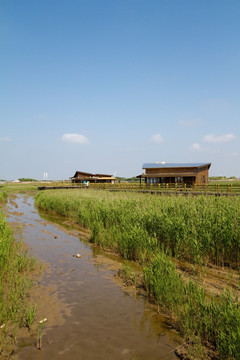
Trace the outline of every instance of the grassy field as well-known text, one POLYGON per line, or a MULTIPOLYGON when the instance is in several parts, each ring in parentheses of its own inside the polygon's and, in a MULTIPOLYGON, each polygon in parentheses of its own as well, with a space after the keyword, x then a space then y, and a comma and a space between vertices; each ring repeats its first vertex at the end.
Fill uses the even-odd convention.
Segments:
MULTIPOLYGON (((17 327, 30 326, 33 321, 36 309, 35 305, 29 303, 28 295, 32 285, 29 274, 35 268, 35 260, 27 255, 27 251, 23 248, 23 244, 15 240, 11 231, 2 213, 0 211, 0 356, 4 352, 6 356, 12 347, 17 327)), ((0 203, 6 201, 8 195, 4 192, 0 192, 0 203)))
POLYGON ((143 265, 143 280, 145 288, 150 296, 160 305, 170 312, 175 322, 184 335, 188 343, 192 341, 196 344, 211 344, 212 348, 218 353, 220 359, 240 359, 239 345, 240 341, 240 319, 239 302, 235 295, 239 289, 232 295, 230 290, 222 291, 217 297, 205 291, 204 287, 192 278, 187 279, 176 269, 176 261, 192 263, 195 268, 219 265, 239 270, 240 260, 240 197, 205 197, 157 196, 133 193, 111 193, 107 191, 87 190, 48 191, 39 193, 35 198, 39 207, 71 218, 82 226, 92 230, 91 240, 104 248, 110 249, 121 254, 124 258, 134 260, 143 265))
POLYGON ((27 193, 25 192, 29 193, 33 191, 37 191, 38 190, 38 186, 40 186, 43 184, 39 182, 18 183, 14 183, 6 182, 8 183, 4 183, 0 189, 2 192, 9 193, 27 193))

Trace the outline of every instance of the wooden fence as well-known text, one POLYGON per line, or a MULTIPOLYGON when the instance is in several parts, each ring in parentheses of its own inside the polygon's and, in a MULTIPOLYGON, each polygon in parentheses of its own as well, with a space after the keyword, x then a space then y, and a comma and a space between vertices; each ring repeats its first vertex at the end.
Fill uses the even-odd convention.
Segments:
MULTIPOLYGON (((146 184, 132 183, 123 182, 119 183, 112 184, 108 183, 90 183, 87 188, 95 189, 103 189, 115 191, 120 190, 138 191, 163 192, 191 193, 222 194, 240 194, 240 183, 228 183, 219 184, 221 183, 213 184, 199 185, 175 184, 170 184, 166 183, 160 184, 146 184)), ((86 184, 62 184, 56 183, 49 186, 45 186, 39 187, 40 190, 49 189, 61 189, 65 188, 69 189, 86 188, 86 184)))
POLYGON ((185 184, 170 184, 166 183, 160 184, 149 184, 151 185, 146 184, 126 183, 118 183, 114 184, 89 184, 89 188, 109 189, 124 190, 139 190, 162 191, 193 192, 210 193, 240 193, 240 183, 236 184, 219 184, 197 185, 193 185, 193 186, 185 184))

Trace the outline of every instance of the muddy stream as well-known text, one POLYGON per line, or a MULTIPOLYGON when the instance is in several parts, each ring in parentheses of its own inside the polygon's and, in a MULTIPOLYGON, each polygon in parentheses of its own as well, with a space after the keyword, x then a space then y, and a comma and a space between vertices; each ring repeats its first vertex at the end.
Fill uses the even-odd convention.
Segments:
POLYGON ((8 221, 14 229, 15 237, 24 239, 24 243, 28 245, 28 252, 43 264, 44 270, 40 279, 33 289, 38 306, 37 321, 46 317, 42 332, 42 349, 38 350, 36 344, 36 334, 30 334, 27 330, 23 331, 17 336, 16 350, 12 358, 25 360, 36 359, 63 359, 106 360, 110 359, 135 360, 145 359, 172 360, 177 358, 174 353, 174 349, 179 345, 180 341, 176 332, 165 324, 154 305, 149 303, 143 296, 139 296, 123 287, 120 281, 114 276, 123 263, 122 259, 117 256, 101 251, 98 247, 91 245, 87 240, 89 236, 88 232, 83 229, 75 228, 64 219, 57 216, 50 216, 37 210, 34 205, 34 197, 19 194, 13 201, 9 201, 7 207, 8 221), (81 254, 80 258, 75 257, 76 254, 81 254))

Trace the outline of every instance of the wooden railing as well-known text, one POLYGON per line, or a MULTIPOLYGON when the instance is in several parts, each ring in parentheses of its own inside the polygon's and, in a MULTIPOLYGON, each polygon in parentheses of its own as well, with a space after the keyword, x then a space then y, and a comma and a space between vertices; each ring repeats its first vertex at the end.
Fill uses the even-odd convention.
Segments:
MULTIPOLYGON (((166 192, 170 191, 175 192, 173 191, 182 192, 190 192, 213 193, 240 193, 240 183, 222 184, 193 185, 181 184, 171 184, 167 183, 157 184, 146 184, 132 183, 123 182, 119 183, 112 184, 108 183, 89 183, 89 188, 96 189, 116 190, 149 191, 157 191, 166 192)), ((72 184, 69 186, 74 187, 87 188, 86 184, 72 184)))
MULTIPOLYGON (((118 182, 114 184, 108 183, 89 183, 88 188, 95 189, 103 189, 115 191, 119 190, 120 191, 127 191, 166 192, 175 192, 194 193, 233 194, 240 194, 240 182, 232 183, 211 183, 204 185, 200 185, 174 184, 165 183, 157 184, 134 183, 128 182, 118 182)), ((54 189, 52 188, 60 189, 66 188, 70 189, 77 188, 87 188, 87 184, 80 183, 74 184, 68 181, 59 181, 57 182, 51 182, 51 184, 41 184, 44 185, 38 188, 42 190, 45 189, 54 189)))

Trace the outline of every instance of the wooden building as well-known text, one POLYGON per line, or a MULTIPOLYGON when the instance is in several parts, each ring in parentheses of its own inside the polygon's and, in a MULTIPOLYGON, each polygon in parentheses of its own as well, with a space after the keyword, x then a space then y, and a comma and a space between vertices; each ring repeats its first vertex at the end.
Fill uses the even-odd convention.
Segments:
POLYGON ((75 175, 74 176, 70 178, 73 184, 74 183, 82 183, 86 182, 93 183, 115 183, 116 179, 116 178, 111 175, 103 174, 94 174, 80 171, 76 171, 75 175))
POLYGON ((143 178, 146 184, 148 184, 171 183, 171 184, 180 183, 188 185, 199 185, 208 184, 208 174, 211 163, 170 163, 161 162, 157 163, 144 163, 142 167, 146 172, 138 176, 141 182, 143 178))

